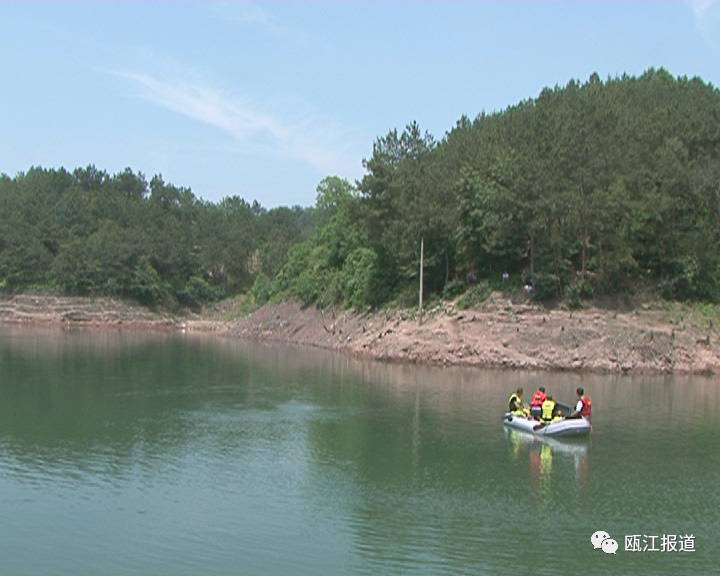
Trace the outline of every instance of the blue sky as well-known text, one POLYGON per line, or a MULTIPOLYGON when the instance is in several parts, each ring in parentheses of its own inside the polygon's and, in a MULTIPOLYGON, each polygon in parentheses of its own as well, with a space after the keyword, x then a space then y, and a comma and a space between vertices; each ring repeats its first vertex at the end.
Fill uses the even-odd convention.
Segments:
POLYGON ((313 204, 317 182, 331 173, 353 180, 363 175, 362 159, 370 155, 374 138, 414 120, 439 138, 464 114, 472 117, 537 95, 542 87, 588 77, 594 70, 603 77, 663 66, 676 75, 699 76, 717 86, 720 82, 720 0, 594 1, 338 1, 207 2, 174 1, 0 2, 0 172, 13 175, 34 165, 74 168, 92 163, 113 173, 129 166, 150 176, 160 172, 168 182, 191 187, 197 195, 214 201, 233 194, 271 206, 283 204, 313 204))

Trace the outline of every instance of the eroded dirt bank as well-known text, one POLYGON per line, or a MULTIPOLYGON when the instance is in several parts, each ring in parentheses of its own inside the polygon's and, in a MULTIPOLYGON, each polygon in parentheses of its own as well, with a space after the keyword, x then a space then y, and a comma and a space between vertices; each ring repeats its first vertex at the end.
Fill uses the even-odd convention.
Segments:
POLYGON ((0 322, 21 325, 59 325, 67 327, 81 327, 107 329, 170 330, 174 330, 180 326, 183 321, 171 315, 154 312, 144 307, 113 298, 65 297, 42 295, 26 295, 0 296, 0 322))
POLYGON ((529 304, 515 304, 495 294, 480 310, 460 311, 449 305, 425 315, 422 323, 403 312, 377 313, 370 315, 324 312, 287 303, 262 308, 251 315, 232 323, 228 329, 231 335, 247 338, 308 344, 351 353, 357 356, 384 360, 528 369, 551 369, 641 373, 720 373, 720 338, 712 328, 692 325, 680 319, 669 319, 663 312, 648 310, 626 313, 595 309, 576 311, 549 310, 529 304))
POLYGON ((71 298, 26 295, 0 298, 0 321, 18 324, 59 324, 68 328, 80 327, 101 329, 170 330, 213 333, 224 336, 316 346, 367 358, 404 362, 532 369, 584 370, 629 373, 695 373, 720 374, 720 332, 708 322, 703 323, 659 310, 641 309, 631 312, 588 309, 580 311, 552 310, 526 303, 515 303, 495 293, 480 309, 460 311, 450 304, 425 313, 422 324, 410 312, 388 311, 365 314, 302 307, 293 303, 267 305, 247 316, 231 319, 217 311, 183 317, 161 314, 111 298, 71 298))

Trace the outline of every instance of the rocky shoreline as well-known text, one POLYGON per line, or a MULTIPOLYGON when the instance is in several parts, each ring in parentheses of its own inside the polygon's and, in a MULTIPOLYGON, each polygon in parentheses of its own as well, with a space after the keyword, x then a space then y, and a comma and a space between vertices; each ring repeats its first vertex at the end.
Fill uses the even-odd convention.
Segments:
POLYGON ((155 312, 143 307, 113 298, 69 297, 34 294, 22 294, 9 296, 0 296, 0 323, 19 325, 51 325, 68 328, 77 327, 108 329, 151 330, 176 330, 183 321, 172 315, 155 312))
POLYGON ((537 370, 565 370, 622 373, 645 373, 720 374, 720 335, 715 328, 681 317, 676 319, 659 309, 641 309, 625 312, 593 308, 576 311, 547 309, 527 302, 515 303, 499 294, 494 294, 478 310, 458 310, 451 304, 440 305, 425 314, 421 322, 411 311, 384 311, 362 314, 331 309, 324 311, 287 302, 265 306, 248 315, 227 319, 211 312, 182 316, 157 313, 116 299, 104 298, 76 298, 24 295, 0 298, 0 322, 25 325, 56 325, 68 328, 180 331, 194 333, 210 333, 229 337, 315 346, 369 359, 398 362, 537 370))

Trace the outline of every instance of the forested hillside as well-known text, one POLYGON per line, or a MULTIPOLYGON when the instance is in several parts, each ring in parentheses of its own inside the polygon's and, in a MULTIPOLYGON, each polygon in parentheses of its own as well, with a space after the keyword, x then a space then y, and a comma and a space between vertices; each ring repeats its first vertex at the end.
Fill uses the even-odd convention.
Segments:
POLYGON ((533 283, 535 299, 549 299, 564 295, 575 299, 600 293, 614 293, 649 287, 669 298, 720 301, 720 92, 699 79, 674 78, 664 70, 650 70, 638 78, 624 76, 603 82, 594 74, 585 84, 572 81, 497 113, 460 119, 439 143, 413 123, 400 133, 394 130, 375 142, 372 156, 365 161, 366 173, 354 191, 348 185, 321 191, 317 210, 322 219, 311 240, 292 249, 290 260, 275 282, 275 292, 289 291, 305 300, 333 301, 340 299, 352 304, 375 304, 394 298, 411 303, 416 294, 420 241, 424 236, 426 289, 437 292, 462 290, 468 275, 496 280, 506 271, 512 280, 533 283))
POLYGON ((72 294, 109 294, 127 296, 149 304, 192 305, 250 289, 259 304, 271 298, 293 297, 308 303, 373 306, 392 301, 410 304, 416 297, 421 237, 425 247, 425 288, 430 293, 454 295, 468 288, 467 280, 493 283, 506 271, 512 284, 531 283, 535 299, 579 298, 650 288, 669 298, 720 302, 720 91, 698 79, 676 78, 663 70, 651 70, 639 77, 599 78, 544 90, 538 97, 472 120, 464 117, 438 142, 413 123, 401 132, 393 130, 375 142, 362 179, 354 184, 333 176, 320 182, 315 209, 266 209, 233 197, 216 204, 199 200, 189 191, 128 171, 112 176, 91 168, 74 171, 31 169, 27 173, 0 179, 0 285, 11 291, 46 287, 72 294))
POLYGON ((75 295, 111 295, 131 298, 148 305, 194 306, 248 289, 259 272, 273 275, 284 265, 288 248, 307 237, 312 225, 312 209, 282 208, 267 210, 236 197, 228 198, 216 204, 199 200, 190 190, 167 184, 157 175, 148 183, 142 174, 133 173, 130 169, 112 176, 91 166, 72 172, 34 168, 13 178, 0 177, 0 287, 10 291, 49 290, 75 295))

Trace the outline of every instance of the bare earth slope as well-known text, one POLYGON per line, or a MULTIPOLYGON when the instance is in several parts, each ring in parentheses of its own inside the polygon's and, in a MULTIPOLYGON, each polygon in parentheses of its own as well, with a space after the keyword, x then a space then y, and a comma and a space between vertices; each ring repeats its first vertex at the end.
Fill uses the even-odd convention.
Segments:
POLYGON ((153 312, 144 307, 113 298, 65 297, 37 294, 0 296, 0 322, 16 324, 53 324, 68 326, 80 326, 104 328, 143 329, 175 329, 178 325, 178 321, 170 315, 153 312))
POLYGON ((229 330, 232 335, 248 338, 314 345, 376 359, 425 363, 532 369, 586 370, 618 372, 647 372, 720 373, 720 342, 717 333, 667 319, 663 313, 650 310, 624 314, 605 310, 557 311, 526 304, 514 304, 498 295, 493 295, 480 310, 458 311, 451 305, 425 315, 422 324, 405 312, 384 312, 367 315, 340 312, 335 315, 290 303, 266 306, 247 317, 231 323, 229 330))
POLYGON ((72 298, 36 295, 0 297, 0 321, 18 324, 49 324, 70 327, 207 332, 234 337, 316 346, 367 358, 406 362, 515 368, 667 373, 720 373, 720 333, 710 325, 672 317, 663 311, 646 309, 623 313, 594 308, 578 311, 552 310, 526 303, 514 303, 499 294, 493 294, 479 310, 458 311, 451 303, 426 313, 421 323, 408 311, 386 311, 366 314, 302 307, 294 303, 269 304, 249 315, 229 321, 216 311, 181 318, 155 312, 112 298, 72 298))

